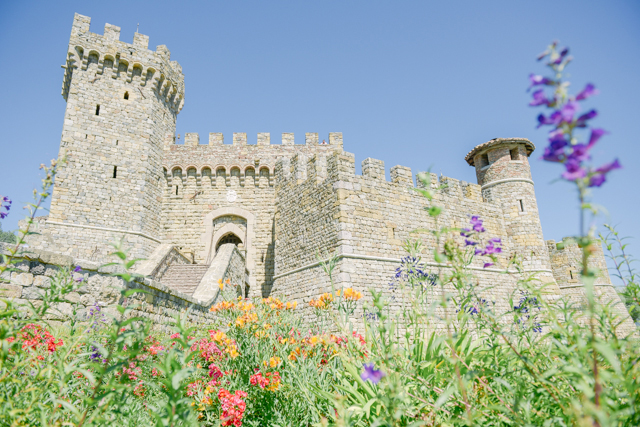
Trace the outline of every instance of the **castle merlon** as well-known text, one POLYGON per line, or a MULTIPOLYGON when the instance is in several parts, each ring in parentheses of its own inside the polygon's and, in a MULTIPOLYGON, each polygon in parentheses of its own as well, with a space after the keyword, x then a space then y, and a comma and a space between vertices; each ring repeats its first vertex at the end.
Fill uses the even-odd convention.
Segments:
MULTIPOLYGON (((282 133, 281 144, 272 143, 270 133, 266 132, 257 133, 257 140, 256 144, 249 144, 247 138, 247 134, 240 132, 234 132, 232 136, 232 144, 224 144, 224 137, 223 133, 213 132, 209 133, 208 146, 217 146, 222 145, 227 147, 248 145, 253 146, 324 146, 328 145, 334 148, 343 148, 343 138, 341 132, 330 132, 327 139, 320 141, 318 133, 305 133, 305 140, 304 144, 295 144, 295 133, 287 132, 282 133)), ((175 136, 169 135, 165 138, 165 149, 168 146, 205 146, 208 144, 200 144, 200 137, 198 133, 185 133, 184 145, 177 144, 178 140, 175 136)))
POLYGON ((67 99, 71 80, 71 76, 74 70, 87 71, 90 65, 94 63, 96 77, 124 78, 127 83, 133 83, 141 87, 149 86, 161 98, 168 104, 174 113, 179 113, 184 104, 184 77, 181 66, 175 61, 170 61, 170 50, 164 45, 158 46, 154 52, 148 49, 149 37, 135 32, 132 44, 119 41, 120 27, 106 23, 103 35, 96 34, 89 31, 91 17, 75 14, 67 55, 62 93, 63 97, 67 99))

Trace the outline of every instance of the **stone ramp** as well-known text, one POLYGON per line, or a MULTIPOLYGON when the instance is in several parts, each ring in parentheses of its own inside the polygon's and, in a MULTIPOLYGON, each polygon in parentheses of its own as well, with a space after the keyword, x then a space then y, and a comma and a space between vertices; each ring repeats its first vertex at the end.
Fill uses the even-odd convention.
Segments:
POLYGON ((194 293, 208 269, 210 265, 200 264, 173 264, 175 265, 170 265, 162 276, 160 282, 170 288, 190 296, 194 293))

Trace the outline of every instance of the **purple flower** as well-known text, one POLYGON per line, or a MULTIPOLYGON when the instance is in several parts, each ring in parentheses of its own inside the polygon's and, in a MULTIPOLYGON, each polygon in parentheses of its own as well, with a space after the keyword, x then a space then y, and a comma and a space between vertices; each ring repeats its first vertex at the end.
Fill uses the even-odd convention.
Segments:
POLYGON ((565 47, 560 53, 558 57, 554 60, 549 63, 550 64, 558 65, 559 64, 563 61, 566 55, 568 54, 569 50, 569 49, 565 47))
POLYGON ((622 168, 617 158, 614 161, 608 164, 602 166, 596 169, 591 177, 590 176, 588 187, 600 187, 606 180, 606 174, 613 170, 622 168))
POLYGON ((473 231, 480 232, 484 232, 485 230, 483 226, 483 221, 476 215, 475 215, 471 217, 470 222, 473 228, 473 231))
POLYGON ((0 196, 0 219, 3 219, 7 217, 11 206, 12 201, 7 197, 5 195, 4 197, 0 196), (6 212, 3 212, 2 209, 6 209, 6 212))
POLYGON ((574 181, 578 179, 586 177, 586 170, 582 167, 581 162, 576 159, 568 159, 565 164, 566 171, 562 175, 563 178, 570 181, 574 181))
POLYGON ((567 156, 567 160, 575 160, 579 162, 586 161, 590 159, 589 151, 591 147, 587 145, 583 144, 577 144, 571 147, 572 149, 571 153, 567 156))
POLYGON ((487 268, 494 265, 493 263, 484 263, 483 268, 487 268))
POLYGON ((533 99, 529 104, 529 106, 538 106, 543 105, 550 106, 552 103, 552 101, 546 98, 545 94, 543 89, 539 89, 532 94, 533 98, 533 99))
POLYGON ((584 100, 591 96, 597 95, 599 92, 592 83, 588 83, 582 91, 577 94, 575 99, 578 100, 584 100))
POLYGON ((590 139, 588 144, 590 147, 594 145, 603 135, 608 134, 608 132, 602 129, 597 128, 599 129, 592 129, 590 139))
POLYGON ((496 245, 495 245, 493 241, 490 241, 487 245, 483 253, 483 255, 491 255, 499 253, 501 253, 502 249, 502 248, 496 245))
POLYGON ((580 108, 578 103, 577 102, 569 101, 564 105, 560 111, 563 122, 564 121, 568 123, 573 121, 574 116, 580 108))
POLYGON ((370 380, 373 384, 377 384, 386 374, 380 370, 376 370, 374 364, 370 363, 371 364, 364 364, 364 371, 361 375, 361 379, 364 381, 370 380))
POLYGON ((542 85, 553 85, 554 81, 545 77, 531 73, 529 76, 530 84, 531 82, 529 89, 530 89, 535 86, 542 85))
POLYGON ((588 112, 579 116, 576 122, 576 127, 583 128, 587 126, 587 120, 590 120, 594 118, 598 115, 597 111, 592 109, 588 112))
POLYGON ((467 239, 465 239, 465 246, 474 246, 478 244, 478 242, 471 241, 467 239))
POLYGON ((75 267, 73 271, 76 272, 80 272, 81 270, 81 265, 80 267, 79 265, 75 267))
POLYGON ((548 118, 541 114, 537 117, 538 123, 538 128, 544 125, 554 125, 556 126, 562 122, 562 116, 560 111, 554 111, 548 118))
POLYGON ((555 130, 549 133, 549 138, 550 144, 547 148, 546 146, 542 159, 553 162, 561 162, 565 160, 565 153, 564 148, 568 145, 568 141, 565 138, 564 134, 562 130, 555 130))

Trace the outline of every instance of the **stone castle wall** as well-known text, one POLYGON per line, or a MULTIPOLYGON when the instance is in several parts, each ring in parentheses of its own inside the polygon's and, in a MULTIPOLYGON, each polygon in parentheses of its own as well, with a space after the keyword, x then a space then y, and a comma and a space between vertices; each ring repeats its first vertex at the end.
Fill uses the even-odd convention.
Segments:
MULTIPOLYGON (((156 281, 149 278, 140 278, 128 283, 119 277, 112 276, 113 268, 102 267, 98 264, 47 251, 31 251, 21 257, 19 263, 14 266, 17 271, 5 271, 0 282, 0 298, 11 298, 14 303, 24 305, 30 302, 37 306, 41 303, 43 294, 61 269, 73 269, 79 264, 81 271, 72 273, 73 279, 82 281, 78 290, 66 295, 68 302, 56 303, 48 313, 48 319, 66 322, 73 318, 78 321, 86 321, 91 307, 98 305, 104 313, 114 316, 118 316, 117 305, 124 305, 133 308, 129 315, 149 318, 159 327, 170 324, 176 316, 186 316, 187 321, 194 324, 201 324, 214 318, 214 314, 209 312, 210 302, 204 303, 167 287, 156 281), (125 299, 120 292, 125 289, 140 289, 146 293, 136 293, 125 299)), ((0 252, 6 252, 6 244, 0 243, 0 252)))
MULTIPOLYGON (((551 258, 551 263, 560 291, 560 295, 580 310, 584 310, 588 303, 584 285, 579 281, 582 268, 582 249, 568 237, 557 244, 552 240, 547 241, 551 258)), ((595 295, 603 304, 610 305, 614 311, 621 314, 619 330, 625 335, 637 329, 629 316, 620 296, 611 282, 601 242, 596 242, 592 247, 588 265, 597 272, 594 284, 595 295)))
POLYGON ((186 134, 184 145, 166 144, 163 159, 165 175, 163 205, 163 238, 165 242, 173 244, 192 254, 194 261, 198 263, 210 263, 217 244, 226 232, 235 234, 243 241, 241 246, 246 252, 247 265, 252 275, 251 291, 256 295, 268 296, 274 273, 274 251, 275 179, 274 170, 277 159, 291 157, 297 154, 323 156, 335 150, 342 150, 342 133, 330 133, 327 145, 318 144, 318 133, 306 133, 305 144, 296 144, 292 133, 283 133, 282 144, 271 144, 269 133, 258 134, 258 145, 247 144, 246 133, 233 134, 233 144, 224 144, 223 134, 211 133, 208 146, 200 143, 198 134, 186 134))

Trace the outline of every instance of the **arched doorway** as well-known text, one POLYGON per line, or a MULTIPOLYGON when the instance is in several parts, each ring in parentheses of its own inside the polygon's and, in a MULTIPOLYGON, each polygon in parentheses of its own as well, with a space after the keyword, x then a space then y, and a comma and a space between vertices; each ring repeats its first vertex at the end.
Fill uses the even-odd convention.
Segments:
POLYGON ((230 233, 226 234, 220 238, 216 245, 215 250, 217 252, 220 246, 224 244, 231 243, 237 246, 242 244, 242 240, 236 235, 233 233, 230 233))

